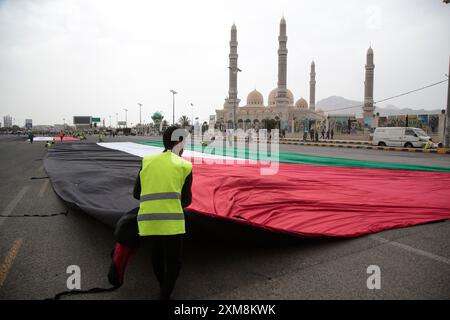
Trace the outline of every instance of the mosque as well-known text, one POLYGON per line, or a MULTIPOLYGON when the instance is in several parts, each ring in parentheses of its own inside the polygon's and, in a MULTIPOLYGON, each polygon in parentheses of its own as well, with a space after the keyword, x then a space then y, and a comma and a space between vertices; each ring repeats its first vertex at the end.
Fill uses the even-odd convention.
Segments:
POLYGON ((295 101, 292 91, 287 88, 287 45, 286 22, 284 16, 280 21, 278 59, 278 83, 277 88, 273 89, 268 95, 267 104, 265 104, 264 97, 260 92, 255 89, 247 95, 246 106, 240 106, 241 101, 238 97, 237 84, 237 77, 240 70, 238 69, 237 36, 237 30, 234 24, 231 29, 231 35, 229 61, 229 92, 222 109, 216 110, 215 121, 215 127, 222 130, 233 128, 233 119, 236 119, 236 127, 246 130, 251 128, 260 129, 271 129, 276 128, 290 132, 298 132, 303 130, 306 121, 320 122, 324 120, 325 116, 323 112, 319 110, 315 110, 315 92, 316 80, 315 65, 314 61, 311 63, 309 104, 303 97, 295 101))
MULTIPOLYGON (((237 78, 240 70, 238 66, 237 39, 237 30, 234 24, 231 29, 231 35, 229 61, 229 92, 222 109, 216 109, 216 114, 210 117, 210 126, 213 125, 217 129, 224 130, 233 128, 235 118, 236 128, 245 129, 278 129, 283 130, 287 133, 295 133, 307 131, 312 126, 319 128, 323 127, 327 128, 336 126, 339 116, 330 116, 315 108, 316 75, 314 60, 311 64, 309 104, 305 99, 301 98, 295 102, 293 92, 287 88, 287 45, 286 22, 283 16, 279 25, 278 74, 278 86, 270 92, 266 104, 263 95, 255 89, 247 95, 246 105, 241 107, 237 89, 237 78)), ((362 127, 377 127, 378 117, 374 114, 375 108, 373 96, 374 78, 374 50, 370 47, 367 52, 366 57, 364 91, 364 103, 362 107, 363 119, 355 119, 355 115, 351 116, 345 115, 345 123, 351 118, 360 122, 362 127)))

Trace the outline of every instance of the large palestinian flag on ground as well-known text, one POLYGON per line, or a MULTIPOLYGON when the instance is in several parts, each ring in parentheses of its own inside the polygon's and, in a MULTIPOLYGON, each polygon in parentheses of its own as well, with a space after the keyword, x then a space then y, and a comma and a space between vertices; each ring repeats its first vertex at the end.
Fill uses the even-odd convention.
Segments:
MULTIPOLYGON (((348 159, 307 156, 293 153, 279 152, 277 162, 278 172, 273 175, 261 175, 261 170, 269 164, 254 150, 235 149, 219 150, 198 146, 182 154, 193 162, 193 201, 189 209, 199 215, 206 215, 273 231, 311 237, 355 237, 389 229, 405 227, 435 221, 450 219, 450 168, 361 161, 348 159), (235 161, 243 158, 262 161, 235 161)), ((50 149, 44 163, 55 191, 62 199, 112 227, 121 216, 139 205, 132 195, 133 186, 141 164, 142 157, 162 152, 162 144, 158 142, 137 142, 88 144, 82 143, 60 144, 50 149)))

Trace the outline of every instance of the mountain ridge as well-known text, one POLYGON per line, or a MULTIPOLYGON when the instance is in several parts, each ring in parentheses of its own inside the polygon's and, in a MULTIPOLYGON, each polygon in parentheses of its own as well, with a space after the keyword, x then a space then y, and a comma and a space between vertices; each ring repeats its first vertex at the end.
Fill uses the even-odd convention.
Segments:
MULTIPOLYGON (((331 96, 321 100, 316 103, 316 109, 320 109, 332 115, 341 115, 356 114, 357 117, 362 117, 362 108, 363 102, 347 99, 341 96, 331 96)), ((375 112, 379 112, 381 116, 400 115, 411 114, 409 115, 428 114, 434 114, 442 112, 440 109, 426 110, 422 108, 418 109, 408 108, 399 108, 394 105, 388 105, 384 107, 377 106, 375 112)))

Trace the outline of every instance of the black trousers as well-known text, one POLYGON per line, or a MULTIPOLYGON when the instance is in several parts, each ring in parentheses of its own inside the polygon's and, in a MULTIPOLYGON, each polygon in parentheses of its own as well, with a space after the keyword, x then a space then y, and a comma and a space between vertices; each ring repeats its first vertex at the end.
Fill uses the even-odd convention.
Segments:
POLYGON ((161 293, 164 299, 168 299, 170 296, 175 286, 176 281, 179 275, 182 263, 183 235, 172 235, 170 236, 150 236, 152 243, 152 264, 155 275, 160 285, 161 293))
POLYGON ((151 259, 154 273, 160 285, 161 293, 163 299, 168 299, 174 288, 177 279, 179 275, 182 263, 183 235, 152 236, 140 237, 138 233, 137 216, 139 209, 138 207, 123 216, 116 225, 115 236, 117 242, 130 248, 138 248, 142 240, 151 242, 152 246, 152 250, 151 259))

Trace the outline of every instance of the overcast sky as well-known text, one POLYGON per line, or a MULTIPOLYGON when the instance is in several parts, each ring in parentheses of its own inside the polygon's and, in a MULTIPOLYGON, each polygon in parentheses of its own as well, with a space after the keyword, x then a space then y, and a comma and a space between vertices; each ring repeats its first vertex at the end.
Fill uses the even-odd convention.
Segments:
MULTIPOLYGON (((90 115, 105 118, 108 126, 110 114, 114 125, 117 112, 120 121, 125 119, 124 107, 128 109, 128 122, 138 123, 139 119, 138 102, 143 103, 143 120, 148 123, 154 111, 161 110, 168 120, 172 120, 172 97, 169 89, 176 89, 176 117, 192 114, 190 103, 194 103, 195 115, 204 120, 222 106, 228 91, 228 61, 230 28, 234 20, 238 31, 239 66, 242 70, 238 80, 239 97, 245 102, 247 94, 256 88, 264 95, 266 104, 269 91, 277 84, 277 38, 280 19, 284 13, 287 22, 288 44, 288 85, 296 98, 309 98, 309 70, 311 61, 315 59, 317 76, 316 101, 334 95, 362 101, 366 51, 371 43, 375 54, 375 101, 445 79, 448 69, 450 49, 450 5, 443 4, 441 0, 346 0, 294 1, 266 0, 181 1, 45 0, 0 0, 0 116, 10 114, 20 126, 26 118, 32 118, 35 124, 52 124, 72 121, 72 115, 90 115)), ((428 90, 391 101, 396 106, 428 109, 445 108, 447 91, 446 83, 428 90)))

